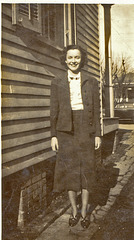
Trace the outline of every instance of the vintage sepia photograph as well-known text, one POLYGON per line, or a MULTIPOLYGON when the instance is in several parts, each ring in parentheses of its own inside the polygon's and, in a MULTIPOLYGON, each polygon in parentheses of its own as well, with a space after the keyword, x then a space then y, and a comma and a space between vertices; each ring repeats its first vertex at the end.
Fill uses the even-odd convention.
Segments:
POLYGON ((134 3, 130 1, 72 1, 19 1, 2 1, 1 6, 1 149, 1 240, 124 240, 134 240, 134 234, 134 89, 134 3))

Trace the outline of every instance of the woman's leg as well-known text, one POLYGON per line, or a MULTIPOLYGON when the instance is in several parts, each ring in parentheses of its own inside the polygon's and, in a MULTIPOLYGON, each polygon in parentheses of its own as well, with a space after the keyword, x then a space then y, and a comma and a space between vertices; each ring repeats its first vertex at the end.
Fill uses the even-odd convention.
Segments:
POLYGON ((68 194, 70 202, 72 207, 72 212, 74 218, 77 214, 77 209, 76 196, 76 192, 72 191, 68 191, 68 194))
POLYGON ((89 196, 89 192, 85 189, 82 189, 82 205, 81 214, 83 218, 85 218, 87 213, 88 207, 89 196))

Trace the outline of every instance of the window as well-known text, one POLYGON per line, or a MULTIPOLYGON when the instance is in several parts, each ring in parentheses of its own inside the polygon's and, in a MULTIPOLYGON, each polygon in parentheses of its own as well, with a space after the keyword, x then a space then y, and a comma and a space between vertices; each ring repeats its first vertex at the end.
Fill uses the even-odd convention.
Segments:
POLYGON ((63 16, 63 4, 43 4, 43 16, 42 14, 43 22, 43 34, 46 39, 50 41, 48 42, 54 42, 61 46, 63 46, 63 38, 64 34, 63 33, 64 29, 63 16))
POLYGON ((45 9, 44 7, 45 12, 44 27, 44 31, 45 35, 48 39, 55 40, 56 36, 56 6, 54 5, 46 4, 45 9))
POLYGON ((39 33, 41 33, 41 8, 40 4, 12 4, 12 23, 15 24, 20 25, 28 29, 30 29, 39 33))

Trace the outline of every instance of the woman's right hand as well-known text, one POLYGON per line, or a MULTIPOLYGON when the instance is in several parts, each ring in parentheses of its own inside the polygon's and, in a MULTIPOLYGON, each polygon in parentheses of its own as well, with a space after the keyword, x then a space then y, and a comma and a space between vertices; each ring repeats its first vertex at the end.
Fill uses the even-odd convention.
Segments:
POLYGON ((51 142, 51 144, 52 150, 57 152, 59 148, 58 144, 58 140, 57 137, 52 137, 51 142))

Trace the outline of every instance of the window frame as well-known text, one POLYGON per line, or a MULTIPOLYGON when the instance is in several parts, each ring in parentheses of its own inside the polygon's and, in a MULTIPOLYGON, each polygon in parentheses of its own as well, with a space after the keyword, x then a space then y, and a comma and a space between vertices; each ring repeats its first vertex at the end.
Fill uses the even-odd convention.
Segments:
POLYGON ((75 4, 64 4, 64 47, 66 47, 68 45, 73 44, 77 44, 77 32, 76 15, 76 8, 75 4))

